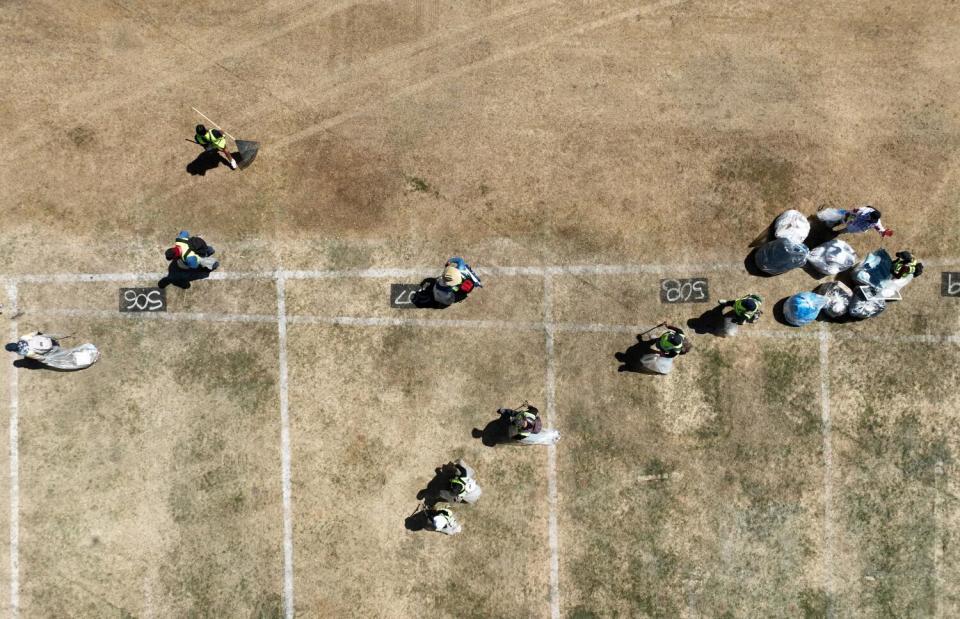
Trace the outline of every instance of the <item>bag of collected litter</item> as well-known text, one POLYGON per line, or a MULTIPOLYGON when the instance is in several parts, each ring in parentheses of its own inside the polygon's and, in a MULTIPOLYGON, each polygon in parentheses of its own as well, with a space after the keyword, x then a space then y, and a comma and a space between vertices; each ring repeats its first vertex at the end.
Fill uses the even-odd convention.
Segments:
POLYGON ((660 374, 668 374, 673 368, 674 357, 666 357, 653 353, 642 355, 641 360, 641 365, 649 371, 660 374))
POLYGON ((518 441, 520 444, 537 445, 548 445, 555 444, 559 441, 560 437, 559 431, 552 429, 544 429, 539 432, 531 434, 518 441))
POLYGON ((813 292, 802 292, 788 298, 785 303, 784 308, 784 315, 786 320, 791 324, 795 326, 802 326, 814 321, 817 317, 820 311, 827 304, 827 298, 813 292))
POLYGON ((892 260, 888 253, 883 249, 879 249, 867 255, 857 266, 853 272, 853 279, 856 281, 874 288, 881 288, 884 281, 891 278, 892 268, 892 260))
POLYGON ((827 301, 823 309, 826 314, 832 318, 839 318, 846 314, 849 308, 850 303, 853 297, 853 293, 848 286, 841 282, 835 281, 822 284, 813 291, 825 297, 827 301))
POLYGON ((817 214, 817 218, 823 223, 832 228, 840 223, 848 213, 844 209, 829 208, 821 209, 817 214))
POLYGON ((100 354, 98 350, 93 344, 88 343, 80 346, 69 349, 57 348, 46 354, 41 361, 45 365, 62 370, 78 370, 86 368, 94 364, 99 360, 100 354))
POLYGON ((803 243, 795 243, 785 238, 777 238, 765 244, 756 250, 755 259, 757 267, 766 273, 773 275, 777 275, 801 266, 805 263, 809 252, 808 248, 803 243))
POLYGON ((852 317, 858 319, 863 319, 875 316, 882 312, 886 306, 885 300, 880 296, 873 296, 868 299, 863 296, 862 292, 858 292, 851 302, 848 313, 852 317))
POLYGON ((857 261, 856 253, 852 247, 844 241, 839 239, 833 239, 809 251, 807 259, 808 263, 821 273, 828 275, 835 275, 852 267, 857 261))
POLYGON ((801 244, 808 237, 810 230, 810 225, 808 220, 801 212, 792 209, 786 211, 777 217, 774 224, 774 236, 777 238, 784 238, 796 244, 801 244))

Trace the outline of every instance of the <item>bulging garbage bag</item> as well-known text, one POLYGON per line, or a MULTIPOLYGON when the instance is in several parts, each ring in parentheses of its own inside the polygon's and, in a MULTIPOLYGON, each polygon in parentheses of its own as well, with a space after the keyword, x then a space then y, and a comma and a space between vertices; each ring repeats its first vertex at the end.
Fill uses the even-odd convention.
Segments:
POLYGON ((843 220, 847 213, 846 210, 834 208, 825 208, 817 213, 817 218, 826 225, 833 227, 839 224, 843 220))
POLYGON ((886 303, 883 297, 879 296, 873 296, 869 298, 865 298, 862 294, 856 294, 850 305, 848 313, 851 317, 858 319, 863 319, 875 316, 882 312, 886 308, 886 303))
POLYGON ((846 314, 853 296, 852 290, 842 282, 833 281, 825 283, 817 287, 814 291, 827 299, 823 311, 832 318, 840 318, 846 314))
POLYGON ((803 243, 796 243, 784 238, 777 238, 758 248, 755 255, 755 260, 757 267, 766 273, 773 275, 777 275, 801 266, 806 262, 809 250, 803 243))
POLYGON ((827 304, 827 298, 813 292, 802 292, 788 298, 784 306, 784 314, 787 321, 794 326, 802 326, 814 321, 817 317, 820 311, 827 304))
POLYGON ((874 288, 881 288, 886 280, 891 279, 892 267, 892 260, 888 253, 883 249, 879 249, 867 255, 856 267, 853 272, 853 279, 856 281, 874 288))
POLYGON ((808 237, 810 230, 810 224, 806 217, 801 212, 792 209, 786 211, 777 217, 774 224, 774 236, 777 238, 784 238, 796 244, 801 244, 808 237))
POLYGON ((641 356, 641 365, 649 371, 660 374, 668 374, 673 370, 674 357, 665 357, 654 353, 650 353, 641 356))
POLYGON ((807 259, 808 263, 821 273, 828 275, 835 275, 852 267, 857 263, 857 257, 855 251, 848 243, 839 239, 833 239, 809 251, 807 259))

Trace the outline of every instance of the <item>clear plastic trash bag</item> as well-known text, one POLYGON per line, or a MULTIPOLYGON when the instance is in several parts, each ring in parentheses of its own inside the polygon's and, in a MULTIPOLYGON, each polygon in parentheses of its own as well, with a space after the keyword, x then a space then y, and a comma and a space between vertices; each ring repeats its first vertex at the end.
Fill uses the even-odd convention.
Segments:
POLYGON ((777 238, 784 238, 796 244, 802 244, 809 234, 810 230, 810 225, 808 219, 801 212, 792 209, 786 211, 777 217, 774 224, 774 236, 777 238))
POLYGON ((832 228, 842 222, 847 213, 846 210, 834 208, 825 208, 817 213, 817 218, 823 223, 832 228))
POLYGON ((543 429, 538 433, 532 433, 516 442, 521 444, 530 445, 550 445, 555 444, 559 441, 560 437, 559 431, 552 429, 543 429))
POLYGON ((820 273, 828 275, 835 275, 852 267, 857 263, 857 257, 855 251, 848 243, 839 239, 833 239, 811 250, 808 255, 807 262, 820 273))
POLYGON ((825 283, 817 287, 814 291, 827 299, 827 301, 822 311, 832 318, 839 318, 847 314, 851 302, 853 298, 853 293, 851 289, 842 282, 835 281, 825 283))
POLYGON ((882 312, 886 306, 885 300, 880 296, 873 296, 868 299, 861 294, 856 294, 849 307, 848 314, 852 317, 858 319, 864 319, 876 316, 882 312))
POLYGON ((795 326, 803 326, 812 322, 816 319, 820 311, 827 303, 827 298, 814 292, 803 292, 789 297, 784 304, 784 315, 786 320, 791 324, 795 326))
POLYGON ((755 259, 757 267, 766 273, 773 275, 778 275, 795 268, 803 266, 807 259, 809 250, 803 243, 795 243, 785 238, 777 238, 763 245, 756 250, 755 259))
POLYGON ((660 374, 668 374, 673 370, 674 357, 666 357, 653 353, 649 353, 641 356, 641 365, 649 371, 660 374))
MULTIPOLYGON (((28 357, 41 363, 46 366, 65 371, 70 371, 84 369, 96 363, 101 356, 98 350, 91 342, 69 349, 62 348, 58 345, 41 355, 35 354, 28 357)), ((25 341, 21 340, 18 344, 20 354, 26 356, 23 345, 25 341)))

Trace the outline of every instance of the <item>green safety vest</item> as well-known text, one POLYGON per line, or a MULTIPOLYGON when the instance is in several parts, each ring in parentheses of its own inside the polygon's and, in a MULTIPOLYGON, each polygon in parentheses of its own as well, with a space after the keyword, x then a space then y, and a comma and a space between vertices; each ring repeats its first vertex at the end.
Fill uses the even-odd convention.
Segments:
POLYGON ((898 259, 893 262, 892 273, 898 277, 904 277, 915 273, 918 262, 917 260, 913 260, 908 263, 898 259))
MULTIPOLYGON (((668 331, 661 335, 658 341, 658 346, 662 351, 666 352, 670 352, 682 348, 682 343, 679 345, 675 345, 669 341, 669 336, 674 332, 668 331)), ((685 336, 680 335, 681 340, 683 340, 685 336)))
POLYGON ((755 295, 748 295, 748 296, 736 299, 734 303, 734 312, 739 316, 748 320, 752 320, 760 310, 762 303, 755 295), (742 302, 749 298, 753 299, 757 306, 755 311, 747 311, 742 302))
MULTIPOLYGON (((527 412, 521 412, 520 415, 523 421, 532 423, 536 420, 536 416, 534 414, 527 412)), ((530 431, 519 431, 518 435, 523 437, 527 437, 530 435, 530 431)), ((526 423, 523 424, 526 425, 526 423)))
POLYGON ((212 130, 208 130, 206 134, 202 136, 198 133, 195 137, 196 141, 203 146, 209 145, 213 145, 219 149, 225 149, 226 143, 226 137, 222 136, 217 140, 213 135, 212 130))
POLYGON ((461 478, 457 477, 451 479, 450 482, 451 486, 455 489, 456 486, 459 486, 459 490, 456 490, 458 496, 462 494, 466 491, 466 482, 461 478))

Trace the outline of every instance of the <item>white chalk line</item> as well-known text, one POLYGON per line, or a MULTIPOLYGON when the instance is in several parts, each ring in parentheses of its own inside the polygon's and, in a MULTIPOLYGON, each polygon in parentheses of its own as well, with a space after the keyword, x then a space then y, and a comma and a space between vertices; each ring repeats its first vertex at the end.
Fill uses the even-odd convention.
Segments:
MULTIPOLYGON (((548 513, 548 537, 550 552, 550 601, 551 619, 560 619, 559 564, 559 547, 557 513, 558 500, 557 477, 557 444, 550 444, 547 451, 548 513)), ((545 334, 546 372, 546 416, 548 428, 556 428, 556 377, 554 325, 553 320, 553 288, 552 275, 548 273, 544 275, 543 290, 543 327, 545 334)))
MULTIPOLYGON (((641 333, 650 329, 652 325, 554 322, 468 319, 371 317, 353 316, 324 316, 296 314, 285 316, 285 323, 303 325, 310 324, 365 327, 412 327, 432 329, 444 329, 459 328, 537 332, 549 329, 554 333, 587 333, 632 334, 641 333)), ((198 312, 120 312, 116 310, 82 309, 41 309, 29 311, 32 316, 61 316, 129 320, 143 319, 165 321, 232 322, 272 323, 277 321, 277 316, 270 314, 225 314, 198 312)), ((843 340, 858 340, 891 343, 919 343, 960 345, 960 334, 927 334, 881 335, 853 333, 833 330, 831 338, 843 340)), ((818 331, 792 330, 764 330, 744 327, 737 336, 751 338, 819 340, 821 336, 818 331)), ((827 326, 821 322, 821 329, 827 326)))
MULTIPOLYGON (((19 416, 18 393, 18 373, 15 367, 8 367, 10 399, 9 430, 9 466, 10 534, 10 616, 14 618, 19 617, 19 541, 19 416)), ((18 291, 15 283, 10 283, 6 286, 10 314, 15 317, 18 308, 18 291)), ((10 331, 10 342, 16 342, 19 338, 17 320, 11 320, 10 331)))
POLYGON ((293 619, 294 615, 292 495, 291 482, 291 457, 287 354, 287 327, 285 293, 285 280, 282 275, 276 278, 277 306, 276 320, 278 328, 280 412, 281 420, 281 469, 283 512, 284 590, 284 605, 285 619, 293 619))
POLYGON ((833 523, 832 519, 833 515, 833 458, 831 433, 832 427, 830 400, 829 332, 825 325, 821 324, 819 330, 819 351, 821 390, 821 424, 824 471, 824 506, 823 523, 824 543, 823 568, 824 588, 828 595, 827 617, 834 617, 834 611, 832 599, 836 592, 833 570, 833 553, 835 542, 833 523))
MULTIPOLYGON (((706 263, 702 264, 687 264, 581 265, 527 266, 489 266, 477 268, 478 273, 485 276, 502 277, 561 275, 621 275, 694 273, 744 270, 743 263, 706 263)), ((417 277, 421 278, 436 275, 437 269, 434 265, 422 267, 398 268, 377 267, 357 269, 323 270, 294 270, 216 271, 204 279, 215 280, 272 279, 279 276, 289 279, 343 279, 352 278, 365 279, 417 277)), ((166 272, 139 273, 124 272, 120 273, 62 273, 17 275, 9 276, 5 280, 20 283, 73 283, 96 282, 133 282, 145 280, 159 280, 168 276, 166 272)))

